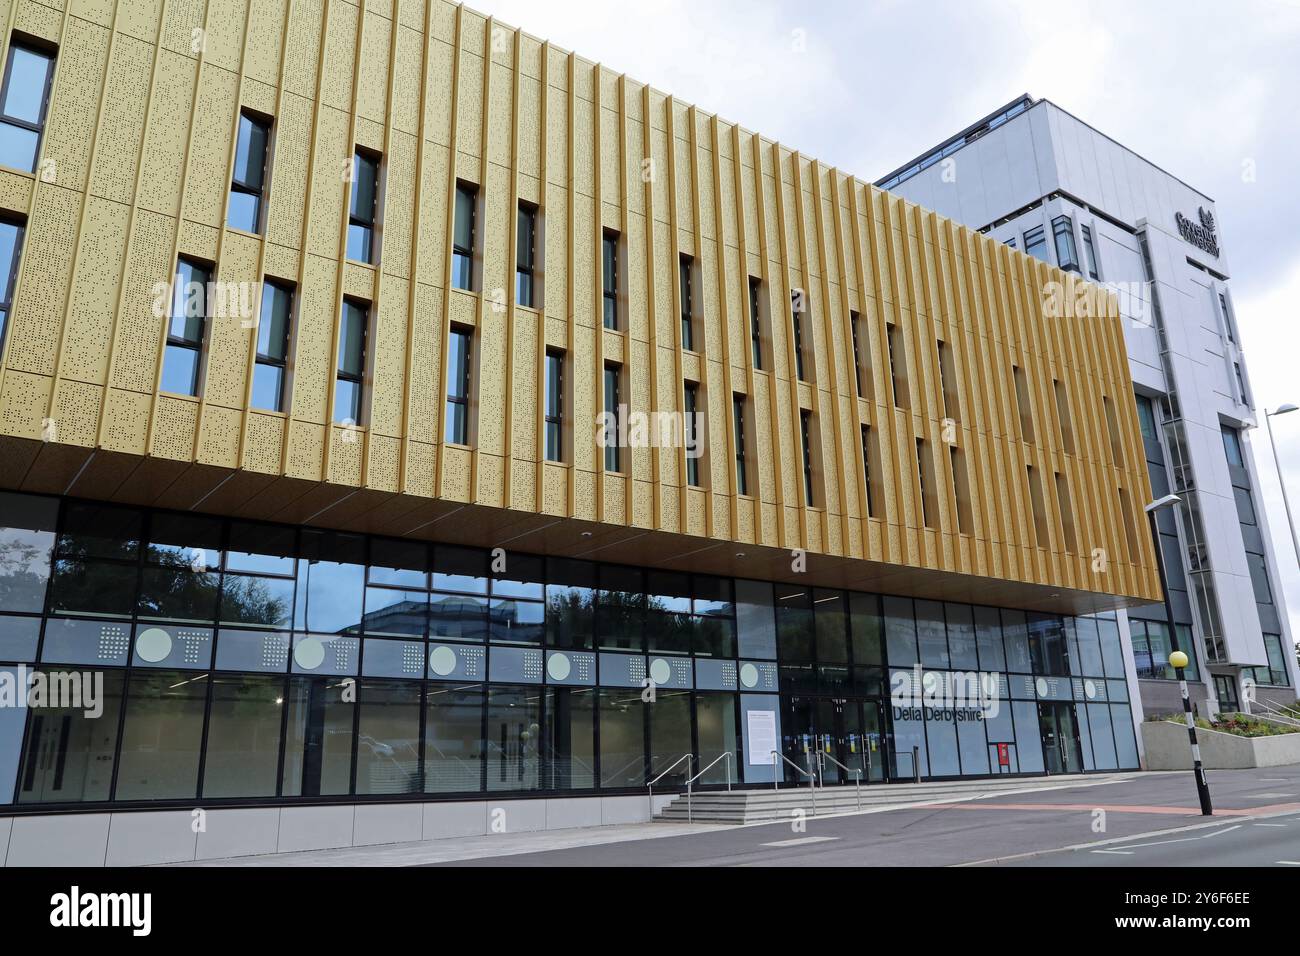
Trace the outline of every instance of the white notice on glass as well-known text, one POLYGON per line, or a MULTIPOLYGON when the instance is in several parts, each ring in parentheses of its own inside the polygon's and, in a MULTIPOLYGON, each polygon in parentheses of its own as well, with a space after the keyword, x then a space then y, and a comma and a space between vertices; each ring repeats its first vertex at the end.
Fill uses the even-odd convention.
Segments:
POLYGON ((776 729, 776 712, 769 710, 749 710, 747 715, 748 763, 752 765, 770 765, 772 761, 772 752, 777 750, 776 729))

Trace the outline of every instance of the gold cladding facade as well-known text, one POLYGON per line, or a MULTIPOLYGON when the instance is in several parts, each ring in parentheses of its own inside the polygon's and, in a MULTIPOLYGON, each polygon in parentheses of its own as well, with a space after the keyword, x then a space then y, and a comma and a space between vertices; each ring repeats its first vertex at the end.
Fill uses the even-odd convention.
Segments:
POLYGON ((0 486, 555 553, 1065 611, 1088 611, 1160 596, 1142 506, 1150 494, 1119 318, 1043 318, 1043 284, 1067 279, 1059 270, 594 63, 442 0, 10 0, 0 3, 6 46, 14 32, 57 44, 58 60, 37 177, 0 169, 0 206, 28 224, 0 380, 0 486), (286 414, 249 410, 255 329, 239 319, 210 319, 199 398, 159 392, 165 329, 151 302, 181 255, 212 262, 218 283, 283 279, 297 287, 286 414), (698 383, 707 420, 700 488, 690 487, 682 448, 631 448, 621 474, 605 473, 595 435, 606 362, 621 363, 632 410, 680 411, 685 380, 698 383), (260 236, 224 228, 239 110, 273 116, 266 223, 260 236), (331 425, 340 308, 345 296, 372 304, 362 427, 331 425), (382 155, 376 267, 344 260, 353 144, 382 155), (471 445, 444 444, 445 343, 452 326, 474 329, 471 445), (478 293, 449 289, 453 199, 458 179, 479 186, 478 293), (567 462, 544 462, 542 394, 545 348, 567 353, 567 462), (540 310, 513 304, 518 202, 537 206, 540 310), (602 328, 601 232, 620 234, 622 332, 602 328), (698 352, 681 349, 678 256, 694 257, 698 352), (749 495, 738 495, 731 396, 746 395, 749 495), (790 290, 804 289, 808 382, 795 381, 790 290), (892 323, 905 358, 910 408, 895 408, 887 335, 892 323), (969 534, 961 531, 948 439, 961 451, 970 487, 969 534), (805 503, 800 411, 811 412, 816 507, 805 503), (753 367, 748 277, 760 281, 764 369, 753 367), (1023 369, 1035 441, 1021 441, 1012 366, 1023 369), (948 436, 938 341, 951 357, 955 428, 948 436), (879 441, 870 517, 860 425, 879 441), (915 441, 929 457, 931 527, 925 527, 915 441), (849 313, 860 314, 862 397, 857 397, 849 313), (1055 381, 1067 397, 1075 453, 1064 451, 1055 381), (1037 535, 1028 467, 1045 479, 1037 535), (791 549, 807 550, 807 575, 793 572, 791 549), (1103 395, 1114 405, 1117 433, 1107 431, 1103 395))

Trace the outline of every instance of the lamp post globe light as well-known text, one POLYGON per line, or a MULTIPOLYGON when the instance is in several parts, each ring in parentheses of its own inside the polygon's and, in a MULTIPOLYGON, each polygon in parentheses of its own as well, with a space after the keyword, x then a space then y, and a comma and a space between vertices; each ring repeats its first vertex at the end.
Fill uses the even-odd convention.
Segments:
POLYGON ((1146 505, 1145 510, 1148 517, 1164 601, 1168 631, 1172 648, 1168 661, 1175 669, 1180 691, 1193 761, 1193 767, 1198 797, 1202 814, 1207 816, 1214 814, 1207 782, 1201 759, 1185 672, 1189 659, 1179 646, 1171 598, 1167 581, 1157 522, 1157 511, 1180 504, 1181 499, 1178 495, 1169 494, 1146 505))
POLYGON ((1297 411, 1300 407, 1293 403, 1284 403, 1271 412, 1265 407, 1264 412, 1265 421, 1283 500, 1285 510, 1293 542, 1293 547, 1298 563, 1300 563, 1300 542, 1298 538, 1289 503, 1286 486, 1280 466, 1276 445, 1269 420, 1272 417, 1297 411))

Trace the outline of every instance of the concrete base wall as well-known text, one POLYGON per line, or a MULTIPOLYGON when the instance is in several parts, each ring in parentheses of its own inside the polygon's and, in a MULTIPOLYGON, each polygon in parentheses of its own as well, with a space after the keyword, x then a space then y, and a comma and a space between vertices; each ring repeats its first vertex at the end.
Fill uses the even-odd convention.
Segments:
MULTIPOLYGON (((134 866, 332 848, 388 844, 492 834, 648 822, 652 813, 646 796, 594 796, 553 799, 221 809, 199 812, 182 810, 32 815, 0 818, 0 858, 5 866, 134 866)), ((675 797, 672 793, 654 796, 655 813, 675 797)))
MULTIPOLYGON (((1300 764, 1300 733, 1251 738, 1197 728, 1197 736, 1205 769, 1243 769, 1294 764, 1300 764)), ((1193 766, 1187 732, 1185 724, 1163 721, 1148 721, 1141 724, 1147 770, 1184 770, 1193 766)))

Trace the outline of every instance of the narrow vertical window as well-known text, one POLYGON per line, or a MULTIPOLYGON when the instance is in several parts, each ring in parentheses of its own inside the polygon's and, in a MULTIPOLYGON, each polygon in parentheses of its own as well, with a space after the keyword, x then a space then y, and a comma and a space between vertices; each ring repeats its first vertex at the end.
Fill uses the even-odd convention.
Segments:
POLYGON ((1121 486, 1118 490, 1118 494, 1120 510, 1120 521, 1124 528, 1127 551, 1127 559, 1131 564, 1136 560, 1138 549, 1138 541, 1136 529, 1136 517, 1133 511, 1131 500, 1127 490, 1121 486))
POLYGON ((161 384, 162 391, 193 396, 198 395, 198 385, 208 308, 208 288, 211 274, 209 268, 181 257, 178 261, 172 294, 172 302, 161 384))
POLYGON ((448 353, 445 441, 454 444, 469 445, 469 403, 472 333, 469 329, 453 328, 449 338, 448 353))
POLYGON ((1060 426, 1062 449, 1069 454, 1076 454, 1072 420, 1068 397, 1065 387, 1059 380, 1054 379, 1053 384, 1060 426))
POLYGON ((799 290, 791 293, 791 306, 793 341, 797 380, 802 381, 808 381, 805 353, 804 332, 802 324, 802 317, 806 307, 803 290, 799 290))
POLYGON ((261 233, 262 213, 270 129, 270 121, 243 112, 240 117, 236 145, 235 163, 230 190, 227 221, 230 227, 252 233, 261 233))
POLYGON ((681 329, 682 349, 691 351, 695 350, 693 322, 694 311, 693 304, 693 285, 692 281, 693 261, 691 257, 682 254, 679 264, 680 299, 681 315, 681 329))
POLYGON ((1038 470, 1033 465, 1027 465, 1027 478, 1029 486, 1033 519, 1034 539, 1035 546, 1045 549, 1048 545, 1049 539, 1043 487, 1038 470))
POLYGON ((378 188, 379 156, 357 147, 354 154, 353 173, 347 243, 347 259, 368 264, 374 261, 374 234, 378 188))
POLYGON ((762 334, 760 304, 761 280, 755 277, 750 276, 748 280, 750 323, 750 332, 753 367, 757 370, 763 370, 762 334))
POLYGON ((604 372, 604 389, 606 428, 605 439, 605 470, 611 472, 621 472, 621 450, 620 446, 622 427, 621 390, 621 367, 615 364, 606 364, 604 372))
POLYGON ((1028 254, 1045 262, 1051 262, 1043 227, 1039 226, 1024 233, 1024 251, 1028 254))
POLYGON ((700 434, 698 424, 699 387, 697 383, 687 382, 684 387, 684 431, 686 455, 687 482, 689 486, 700 487, 700 434))
POLYGON ((1053 219, 1052 228, 1059 267, 1064 271, 1079 272, 1079 263, 1075 243, 1072 218, 1066 215, 1062 215, 1053 219))
POLYGON ((454 288, 473 291, 473 279, 474 251, 476 236, 476 218, 477 188, 470 184, 458 182, 456 190, 453 233, 452 284, 454 288))
POLYGON ((563 446, 564 369, 565 356, 562 351, 548 349, 546 354, 545 407, 545 429, 546 461, 559 462, 564 461, 563 446))
POLYGON ((733 397, 733 412, 735 444, 736 477, 738 494, 745 495, 749 493, 749 483, 747 467, 745 432, 745 396, 736 393, 733 397))
POLYGON ((28 172, 34 172, 48 109, 55 59, 54 54, 14 39, 10 46, 0 96, 0 165, 28 172))
POLYGON ((891 377, 895 406, 899 408, 910 408, 910 401, 907 380, 907 373, 905 348, 900 331, 894 323, 888 323, 887 328, 887 335, 891 377))
POLYGON ((808 410, 800 410, 800 422, 803 458, 803 473, 806 504, 810 507, 815 506, 813 457, 812 442, 812 413, 808 410))
POLYGON ((870 426, 863 424, 861 428, 861 436, 862 454, 864 466, 864 480, 866 492, 866 508, 868 517, 875 517, 875 491, 873 483, 873 475, 875 471, 873 467, 873 459, 874 453, 872 432, 870 426))
POLYGON ((1118 423, 1113 404, 1108 396, 1102 396, 1103 407, 1111 452, 1112 464, 1118 467, 1123 467, 1124 459, 1118 423))
POLYGON ((265 280, 257 327, 257 345, 252 392, 252 407, 280 412, 284 410, 284 395, 287 360, 293 303, 293 289, 285 285, 271 280, 265 280))
POLYGON ((973 534, 973 514, 967 465, 963 450, 950 445, 950 464, 957 510, 959 532, 963 534, 973 534))
POLYGON ((1220 292, 1218 298, 1221 307, 1225 328, 1226 336, 1229 342, 1235 343, 1235 331, 1231 313, 1224 293, 1220 292))
POLYGON ((915 440, 918 481, 920 492, 923 525, 928 528, 933 527, 934 507, 933 466, 930 460, 924 439, 919 438, 915 440))
POLYGON ((858 312, 850 311, 850 336, 852 340, 856 394, 859 398, 863 397, 862 366, 860 340, 860 322, 858 312))
POLYGON ((1026 374, 1020 366, 1013 366, 1013 381, 1016 395, 1020 437, 1023 442, 1031 443, 1035 442, 1032 411, 1026 374))
POLYGON ((940 340, 938 344, 938 359, 942 394, 944 406, 945 417, 954 421, 961 420, 953 350, 947 342, 940 340))
POLYGON ((367 344, 369 328, 369 305, 355 300, 345 299, 342 309, 336 380, 334 421, 359 425, 362 413, 367 344))
POLYGON ((8 317, 11 311, 17 272, 20 260, 25 232, 25 225, 16 222, 0 219, 0 345, 3 344, 8 317))
POLYGON ((1238 390, 1239 398, 1240 403, 1244 405, 1250 404, 1246 384, 1242 367, 1240 362, 1234 362, 1234 368, 1235 378, 1238 390))
POLYGON ((1091 228, 1087 225, 1082 225, 1081 230, 1088 276, 1091 280, 1099 280, 1098 262, 1091 228))
POLYGON ((607 231, 603 234, 602 247, 603 294, 603 324, 606 329, 615 330, 619 329, 618 312, 619 279, 618 266, 618 252, 619 236, 617 232, 607 231))
POLYGON ((1064 475, 1058 472, 1054 474, 1059 508, 1061 513, 1066 549, 1071 554, 1077 551, 1077 543, 1074 519, 1068 485, 1068 481, 1064 475))
POLYGON ((521 201, 518 208, 517 225, 516 274, 517 301, 519 305, 531 308, 536 307, 535 292, 536 226, 537 211, 536 207, 521 201))

